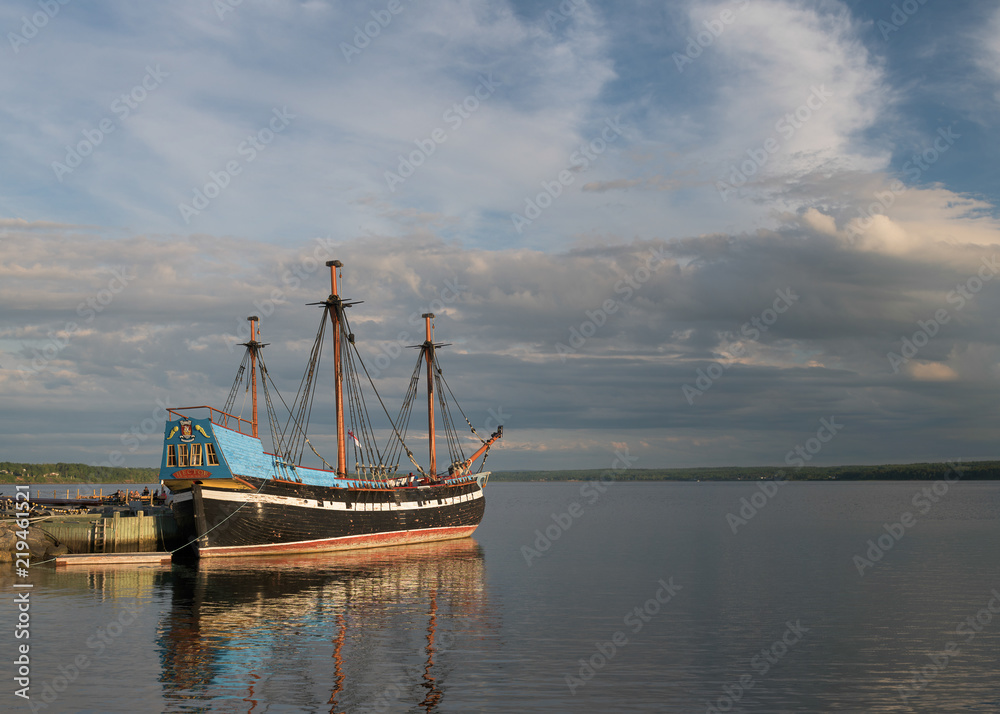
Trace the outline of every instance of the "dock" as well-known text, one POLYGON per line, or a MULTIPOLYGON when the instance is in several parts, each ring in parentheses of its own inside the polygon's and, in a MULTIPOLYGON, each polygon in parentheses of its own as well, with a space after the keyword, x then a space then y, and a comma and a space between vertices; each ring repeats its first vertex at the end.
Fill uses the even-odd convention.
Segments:
POLYGON ((60 555, 55 558, 56 567, 79 565, 125 565, 170 563, 172 559, 172 554, 168 552, 124 552, 120 553, 89 553, 60 555))
POLYGON ((27 555, 34 561, 65 556, 101 556, 100 562, 137 562, 134 556, 147 554, 151 557, 181 548, 185 542, 171 510, 167 507, 136 504, 126 505, 103 505, 85 512, 71 512, 53 513, 48 509, 34 508, 30 516, 19 512, 19 518, 28 520, 28 535, 24 537, 12 510, 0 519, 0 562, 13 562, 17 538, 25 538, 28 543, 27 555), (128 556, 119 561, 105 559, 108 555, 128 556))
POLYGON ((112 514, 92 513, 73 515, 52 516, 32 524, 60 543, 66 545, 70 553, 81 554, 154 552, 174 549, 183 544, 173 515, 168 509, 156 510, 147 514, 144 509, 133 511, 114 510, 112 514))

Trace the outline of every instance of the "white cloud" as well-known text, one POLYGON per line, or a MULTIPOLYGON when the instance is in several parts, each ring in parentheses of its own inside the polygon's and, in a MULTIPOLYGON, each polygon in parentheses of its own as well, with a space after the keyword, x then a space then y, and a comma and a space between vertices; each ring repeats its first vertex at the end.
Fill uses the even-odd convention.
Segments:
POLYGON ((990 20, 984 25, 979 36, 982 52, 979 56, 979 62, 983 69, 994 76, 996 80, 1000 81, 1000 7, 994 11, 990 20))
MULTIPOLYGON (((995 163, 995 148, 972 127, 928 174, 890 165, 890 156, 928 125, 950 126, 952 94, 932 107, 891 68, 931 61, 942 85, 974 62, 996 77, 1000 13, 970 29, 962 9, 951 9, 938 42, 913 48, 901 31, 887 44, 843 2, 678 3, 638 7, 578 2, 566 20, 551 26, 541 7, 484 0, 409 3, 349 63, 341 50, 374 9, 366 2, 278 4, 247 0, 222 19, 206 2, 159 5, 114 4, 115 25, 88 5, 59 13, 0 76, 6 130, 0 141, 7 169, 0 181, 0 385, 8 434, 44 427, 60 407, 58 442, 87 450, 78 414, 94 412, 86 431, 115 435, 163 392, 179 403, 223 398, 230 382, 234 342, 248 314, 261 313, 274 377, 284 385, 297 384, 303 351, 319 316, 302 304, 325 296, 325 265, 313 258, 312 236, 335 236, 349 294, 365 301, 350 316, 369 356, 419 336, 408 316, 432 309, 456 377, 482 414, 500 400, 517 405, 516 453, 525 459, 603 454, 604 439, 652 444, 657 460, 722 448, 768 460, 766 445, 791 437, 806 409, 847 409, 865 419, 906 421, 931 402, 957 423, 967 418, 938 396, 945 379, 954 399, 995 377, 996 343, 988 317, 1000 307, 991 281, 958 311, 946 296, 992 259, 1000 240, 988 179, 955 169, 979 151, 983 167, 995 163), (756 340, 694 409, 683 400, 679 386, 732 347, 734 333, 789 286, 802 300, 756 340), (570 165, 572 153, 598 136, 609 118, 623 129, 523 233, 515 233, 509 217, 570 165), (939 308, 953 317, 904 369, 893 374, 885 355, 939 308), (105 117, 115 117, 115 129, 61 182, 50 167, 105 117), (188 226, 176 210, 233 159, 242 169, 188 226), (728 8, 737 16, 681 73, 671 54, 728 8), (110 105, 158 64, 169 74, 127 118, 117 119, 110 105), (295 119, 250 162, 239 146, 285 106, 295 119), (394 192, 384 178, 438 129, 447 137, 394 192), (668 261, 625 301, 619 287, 660 243, 670 244, 668 261), (564 364, 556 352, 608 299, 622 302, 564 364), (716 184, 764 149, 768 160, 724 201, 716 184), (972 57, 957 64, 947 51, 962 37, 974 37, 972 57), (746 419, 765 425, 768 437, 742 447, 746 419), (114 270, 127 270, 128 286, 114 293, 114 270), (801 127, 783 118, 803 105, 801 127), (39 358, 42 369, 19 371, 39 358)), ((995 107, 985 92, 959 104, 975 127, 988 127, 995 107)), ((391 393, 410 367, 399 358, 380 380, 391 393)), ((0 26, 17 26, 21 10, 0 8, 0 26)), ((918 20, 932 23, 938 10, 927 4, 918 20)))
MULTIPOLYGON (((909 243, 909 250, 878 250, 831 235, 832 216, 813 209, 785 217, 779 231, 696 237, 668 243, 598 241, 556 254, 521 248, 486 250, 445 241, 425 228, 400 238, 371 236, 351 241, 304 243, 289 250, 243 239, 104 237, 63 229, 9 228, 0 248, 4 287, 0 299, 9 320, 0 331, 0 381, 7 407, 32 424, 57 405, 68 415, 64 429, 84 410, 114 438, 138 414, 149 412, 152 395, 168 395, 173 404, 223 401, 240 351, 233 349, 248 314, 260 314, 271 374, 282 389, 295 391, 307 340, 320 314, 301 305, 323 298, 327 290, 326 259, 344 260, 344 295, 366 301, 348 313, 361 350, 371 364, 379 354, 392 357, 377 378, 390 404, 401 395, 412 353, 399 347, 421 341, 420 312, 437 312, 438 338, 453 343, 441 356, 450 380, 470 412, 485 413, 501 404, 521 421, 509 459, 562 453, 588 440, 584 453, 602 454, 602 438, 662 444, 645 426, 686 423, 692 437, 685 448, 711 441, 749 415, 780 430, 782 403, 789 409, 803 399, 820 407, 857 399, 847 383, 896 405, 880 407, 902 418, 912 403, 895 392, 904 385, 951 381, 960 387, 992 376, 1000 349, 989 318, 1000 301, 992 279, 981 282, 960 308, 947 295, 996 257, 995 246, 967 239, 1000 235, 984 218, 955 213, 938 189, 912 189, 902 195, 922 207, 921 218, 948 225, 953 241, 909 243), (896 376, 886 356, 942 308, 950 317, 896 376), (720 359, 727 362, 724 376, 693 405, 686 403, 680 388, 720 359), (765 315, 779 289, 798 295, 792 307, 750 340, 744 326, 765 315), (641 272, 652 249, 667 247, 666 258, 655 272, 641 272), (571 358, 561 360, 556 343, 573 346, 571 358), (129 277, 124 287, 112 281, 123 265, 129 277), (735 360, 727 358, 737 340, 746 348, 735 360), (762 390, 771 395, 766 403, 754 396, 762 390)), ((895 229, 907 234, 912 220, 905 215, 895 229)))
MULTIPOLYGON (((732 153, 727 159, 737 168, 747 158, 746 149, 757 150, 771 137, 778 147, 761 171, 769 175, 802 175, 832 162, 866 170, 884 169, 890 155, 876 152, 860 143, 860 133, 874 124, 889 103, 880 61, 869 53, 859 37, 860 30, 843 5, 831 4, 818 8, 774 0, 763 0, 744 9, 718 39, 716 51, 707 58, 725 65, 719 79, 718 98, 714 110, 725 123, 723 146, 732 153)), ((714 8, 698 5, 692 10, 692 22, 708 20, 714 8)))

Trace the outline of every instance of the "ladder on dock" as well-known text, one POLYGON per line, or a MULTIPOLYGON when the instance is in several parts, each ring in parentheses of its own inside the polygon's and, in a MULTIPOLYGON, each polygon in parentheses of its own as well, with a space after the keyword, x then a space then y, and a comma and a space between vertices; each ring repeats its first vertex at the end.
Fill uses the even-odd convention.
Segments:
POLYGON ((107 519, 102 517, 95 523, 93 549, 93 553, 105 553, 107 532, 107 519))

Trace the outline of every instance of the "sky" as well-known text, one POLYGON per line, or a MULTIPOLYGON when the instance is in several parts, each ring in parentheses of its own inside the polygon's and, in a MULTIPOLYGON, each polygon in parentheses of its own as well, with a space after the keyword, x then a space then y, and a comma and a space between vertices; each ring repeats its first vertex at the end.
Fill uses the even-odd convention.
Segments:
MULTIPOLYGON (((12 0, 0 8, 0 460, 153 466, 159 464, 164 408, 224 403, 241 358, 247 316, 258 314, 270 373, 286 400, 296 391, 319 319, 314 303, 330 292, 326 260, 341 259, 352 328, 386 403, 399 405, 423 334, 416 315, 433 310, 443 372, 469 420, 481 434, 505 426, 486 466, 494 470, 890 463, 999 458, 1000 334, 1000 140, 1000 6, 982 2, 789 0, 545 2, 375 0, 371 2, 216 0, 162 3, 12 0)), ((330 461, 332 404, 322 386, 313 440, 330 461)))

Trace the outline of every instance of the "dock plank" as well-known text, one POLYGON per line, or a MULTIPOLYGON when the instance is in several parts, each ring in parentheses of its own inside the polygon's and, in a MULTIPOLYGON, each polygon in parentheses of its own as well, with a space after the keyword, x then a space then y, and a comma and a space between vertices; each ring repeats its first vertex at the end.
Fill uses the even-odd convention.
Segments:
POLYGON ((166 563, 171 562, 172 556, 170 552, 127 552, 123 553, 105 553, 71 554, 56 556, 56 566, 84 565, 131 564, 166 563))

